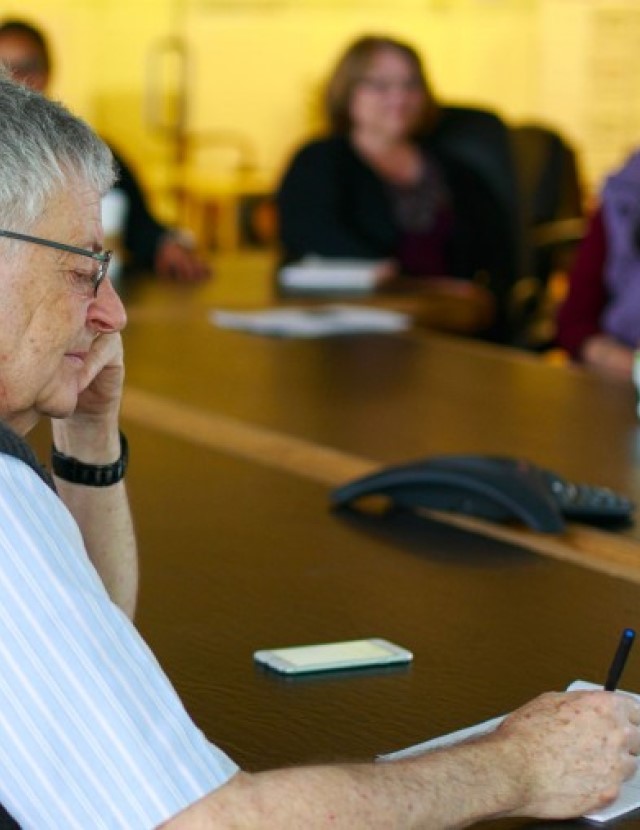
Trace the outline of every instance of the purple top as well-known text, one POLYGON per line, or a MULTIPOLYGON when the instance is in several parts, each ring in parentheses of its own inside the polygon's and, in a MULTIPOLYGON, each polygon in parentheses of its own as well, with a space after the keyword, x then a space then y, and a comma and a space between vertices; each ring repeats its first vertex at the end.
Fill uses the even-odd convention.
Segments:
POLYGON ((602 329, 617 339, 633 348, 640 345, 640 151, 630 157, 622 168, 607 179, 602 194, 602 212, 607 242, 607 255, 605 263, 605 283, 609 298, 602 317, 602 329))

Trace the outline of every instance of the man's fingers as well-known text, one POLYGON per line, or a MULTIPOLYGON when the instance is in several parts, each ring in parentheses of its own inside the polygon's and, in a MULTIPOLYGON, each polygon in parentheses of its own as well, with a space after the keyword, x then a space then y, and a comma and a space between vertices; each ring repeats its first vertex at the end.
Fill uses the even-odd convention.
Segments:
POLYGON ((640 703, 635 698, 628 694, 623 692, 616 692, 616 696, 621 702, 623 706, 623 710, 630 723, 636 726, 640 726, 640 703))
POLYGON ((640 755, 640 729, 634 726, 629 726, 626 731, 626 743, 628 751, 631 755, 636 756, 640 755))
POLYGON ((100 395, 109 398, 120 394, 120 389, 122 384, 123 368, 122 345, 119 333, 109 333, 101 335, 95 339, 86 357, 78 383, 80 395, 86 391, 99 376, 100 378, 100 395))
POLYGON ((638 766, 638 762, 637 757, 628 756, 628 757, 623 763, 623 778, 625 781, 630 779, 636 774, 638 766))

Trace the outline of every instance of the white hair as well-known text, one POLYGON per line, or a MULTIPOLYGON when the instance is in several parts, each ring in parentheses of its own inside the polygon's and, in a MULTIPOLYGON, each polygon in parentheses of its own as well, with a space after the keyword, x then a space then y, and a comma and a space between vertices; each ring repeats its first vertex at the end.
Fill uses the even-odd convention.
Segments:
POLYGON ((86 123, 72 114, 62 105, 13 81, 4 67, 0 66, 0 228, 21 231, 27 230, 41 217, 55 191, 78 181, 85 183, 102 195, 111 187, 115 179, 113 158, 110 150, 86 123))

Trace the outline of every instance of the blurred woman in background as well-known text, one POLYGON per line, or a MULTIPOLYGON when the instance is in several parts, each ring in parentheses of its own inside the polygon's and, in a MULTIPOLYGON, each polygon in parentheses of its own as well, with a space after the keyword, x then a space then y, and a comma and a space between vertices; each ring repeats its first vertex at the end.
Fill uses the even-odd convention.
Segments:
POLYGON ((280 242, 285 263, 309 256, 377 260, 380 284, 401 275, 419 278, 453 278, 490 286, 498 310, 489 334, 499 338, 499 320, 510 278, 512 240, 509 234, 510 220, 504 209, 480 175, 446 153, 435 139, 440 113, 417 53, 411 46, 388 37, 364 36, 353 43, 339 61, 326 88, 325 105, 329 134, 311 141, 296 152, 282 179, 277 195, 280 242))

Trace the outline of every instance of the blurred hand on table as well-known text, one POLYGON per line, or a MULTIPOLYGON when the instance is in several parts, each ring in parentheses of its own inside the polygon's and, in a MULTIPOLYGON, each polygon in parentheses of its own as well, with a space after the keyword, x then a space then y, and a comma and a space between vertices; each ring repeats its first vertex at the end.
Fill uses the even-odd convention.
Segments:
POLYGON ((168 236, 158 244, 155 260, 154 269, 159 276, 183 282, 200 282, 208 278, 211 274, 211 270, 208 264, 201 259, 194 248, 178 237, 168 236))
POLYGON ((473 334, 488 329, 494 320, 496 312, 495 300, 490 290, 481 284, 446 276, 425 278, 405 277, 401 276, 379 284, 380 293, 394 298, 394 309, 407 311, 413 315, 416 324, 445 331, 462 334, 473 334))

